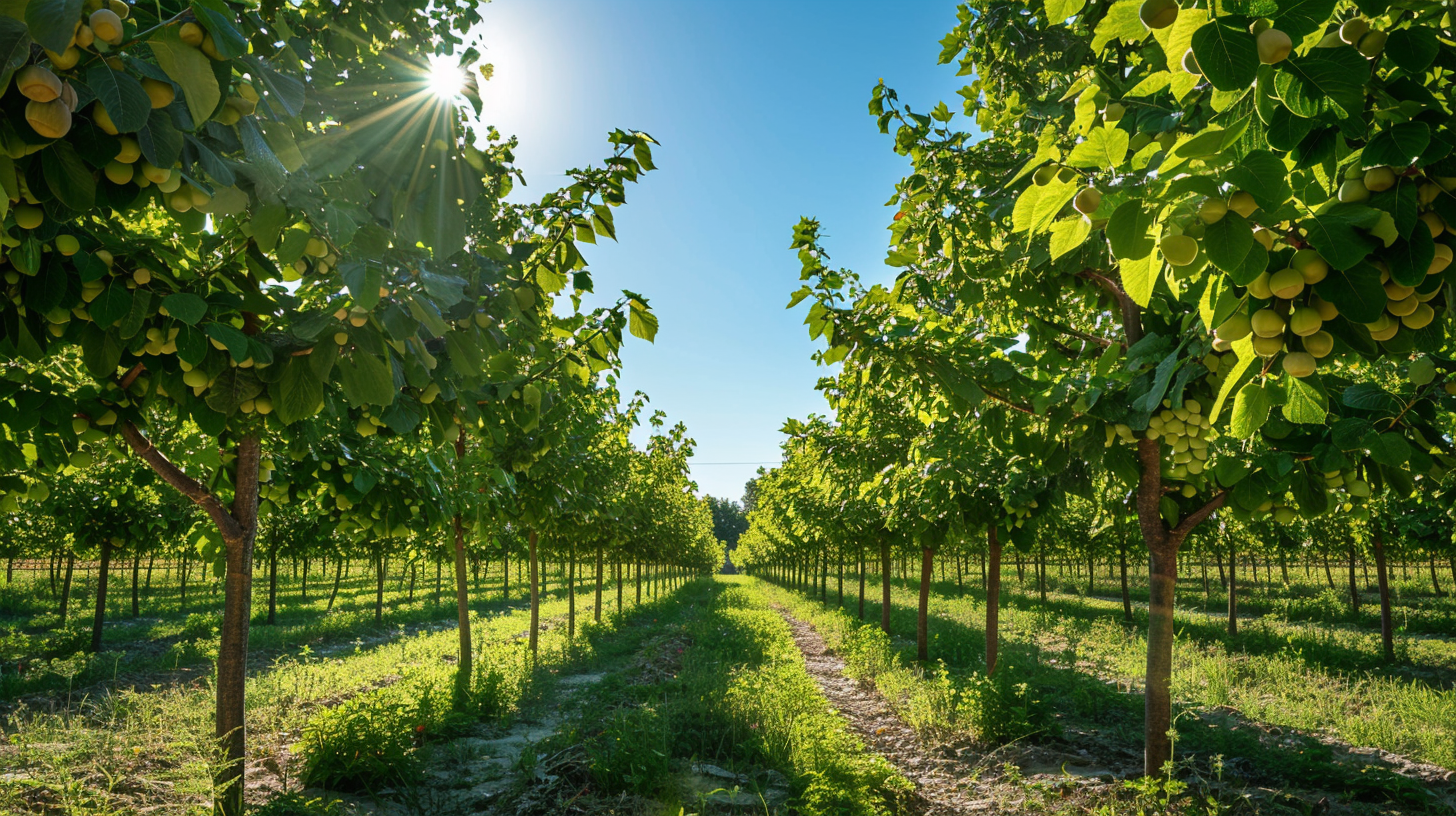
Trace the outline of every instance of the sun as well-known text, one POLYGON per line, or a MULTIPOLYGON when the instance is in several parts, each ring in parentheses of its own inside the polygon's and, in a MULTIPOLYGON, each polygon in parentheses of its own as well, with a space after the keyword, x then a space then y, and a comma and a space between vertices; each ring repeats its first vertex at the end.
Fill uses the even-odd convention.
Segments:
POLYGON ((455 99, 461 96, 465 86, 466 76, 463 68, 449 56, 430 56, 430 65, 427 77, 427 83, 430 90, 436 97, 443 99, 455 99))

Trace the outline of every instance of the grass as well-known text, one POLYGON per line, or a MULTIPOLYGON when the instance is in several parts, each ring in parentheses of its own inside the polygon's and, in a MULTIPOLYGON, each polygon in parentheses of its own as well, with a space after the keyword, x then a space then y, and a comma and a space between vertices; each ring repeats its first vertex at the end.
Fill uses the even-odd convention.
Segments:
MULTIPOLYGON (((206 810, 211 797, 213 692, 208 671, 136 688, 119 684, 67 702, 54 697, 37 707, 21 703, 9 713, 0 732, 0 764, 18 772, 0 780, 0 812, 50 810, 79 814, 134 812, 159 804, 193 813, 206 810)), ((274 764, 286 781, 290 768, 276 762, 289 746, 302 740, 311 717, 372 691, 397 686, 418 690, 452 673, 459 641, 452 625, 428 627, 413 633, 398 621, 386 632, 360 627, 352 644, 348 639, 317 651, 306 645, 278 655, 251 671, 247 682, 250 761, 274 764)), ((479 678, 487 684, 498 652, 517 650, 527 628, 528 612, 517 607, 475 614, 471 627, 481 658, 479 678)), ((564 649, 566 600, 543 600, 543 662, 558 661, 564 649)), ((294 634, 332 631, 342 640, 350 633, 339 622, 300 622, 294 634)), ((492 714, 507 717, 525 693, 523 687, 492 714)), ((581 586, 577 600, 580 624, 592 594, 581 586)), ((444 731, 443 714, 428 723, 444 731)), ((356 612, 335 612, 359 623, 356 612)))
MULTIPOLYGON (((1243 757, 1242 776, 1261 785, 1325 786, 1353 797, 1421 804, 1429 798, 1419 785, 1378 769, 1362 771, 1313 738, 1287 731, 1277 740, 1267 739, 1267 725, 1331 734, 1352 745, 1377 747, 1448 768, 1456 768, 1456 697, 1443 674, 1451 665, 1451 643, 1437 639, 1407 643, 1405 665, 1379 671, 1378 636, 1353 627, 1335 628, 1270 619, 1248 622, 1234 639, 1199 611, 1179 610, 1173 691, 1179 706, 1180 752, 1197 758, 1243 757), (1234 715, 1210 717, 1220 706, 1234 710, 1234 715)), ((1129 747, 1140 746, 1142 722, 1140 689, 1146 656, 1142 628, 1121 625, 1122 603, 1051 592, 1046 607, 1010 580, 1003 589, 1001 671, 1054 709, 1056 723, 1097 732, 1129 747)), ((930 655, 936 666, 914 666, 914 640, 887 638, 853 618, 858 600, 846 598, 845 608, 825 607, 803 592, 770 586, 765 591, 816 626, 855 673, 880 687, 912 725, 929 732, 949 730, 994 743, 1008 736, 989 731, 962 712, 967 693, 979 698, 984 649, 984 603, 979 593, 940 583, 930 598, 930 655)), ((893 582, 892 631, 913 634, 917 591, 912 583, 893 582)), ((879 604, 866 602, 867 619, 878 621, 879 604)))

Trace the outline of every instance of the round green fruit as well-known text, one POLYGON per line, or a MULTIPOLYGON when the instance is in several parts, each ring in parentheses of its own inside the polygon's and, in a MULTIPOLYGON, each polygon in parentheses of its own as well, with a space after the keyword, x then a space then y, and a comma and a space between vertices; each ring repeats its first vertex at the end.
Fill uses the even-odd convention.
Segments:
POLYGON ((1192 263, 1196 259, 1198 252, 1198 242, 1187 235, 1170 235, 1163 238, 1160 243, 1160 249, 1163 255, 1172 266, 1179 267, 1186 266, 1192 263))

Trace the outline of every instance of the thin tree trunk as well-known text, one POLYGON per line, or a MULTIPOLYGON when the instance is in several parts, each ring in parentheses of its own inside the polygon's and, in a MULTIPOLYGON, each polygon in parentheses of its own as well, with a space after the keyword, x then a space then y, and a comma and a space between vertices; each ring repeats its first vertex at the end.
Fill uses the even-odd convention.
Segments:
POLYGON ((890 544, 887 538, 882 538, 880 543, 881 553, 881 588, 882 592, 881 627, 886 634, 890 634, 891 600, 891 559, 890 544))
POLYGON ((923 663, 928 661, 928 603, 934 567, 934 552, 928 547, 922 547, 921 570, 919 590, 919 601, 917 613, 917 659, 923 663))
POLYGON ((302 560, 301 589, 300 596, 300 603, 306 603, 308 599, 307 592, 311 559, 305 556, 302 560))
POLYGON ((1439 597, 1445 595, 1441 588, 1439 581, 1436 564, 1436 556, 1432 554, 1429 561, 1430 574, 1432 582, 1434 594, 1439 597))
MULTIPOLYGON (((133 557, 131 591, 131 610, 133 619, 139 617, 140 566, 140 554, 136 553, 133 557)), ((1432 562, 1434 576, 1434 559, 1432 562)))
MULTIPOLYGON (((456 690, 463 697, 470 687, 472 671, 472 644, 470 626, 469 589, 462 517, 458 512, 453 516, 452 523, 454 535, 453 546, 454 573, 456 589, 457 623, 459 642, 459 656, 456 675, 456 690)), ((464 455, 463 438, 457 437, 456 446, 457 461, 464 455)))
POLYGON ((642 562, 638 560, 635 564, 635 601, 634 606, 640 606, 642 601, 642 562))
POLYGON ((538 542, 536 530, 529 530, 528 535, 529 557, 530 607, 529 649, 534 662, 538 650, 539 628, 539 598, 538 575, 538 542))
POLYGON ((993 674, 996 668, 999 644, 999 599, 1001 584, 1001 562, 1002 550, 995 525, 990 524, 987 531, 989 566, 986 576, 986 647, 985 656, 987 676, 993 674))
POLYGON ((600 623, 601 619, 603 580, 603 546, 599 543, 596 548, 595 573, 595 582, 594 621, 600 623))
MULTIPOLYGON (((838 607, 842 610, 844 599, 844 561, 842 548, 838 553, 838 607)), ((1433 577, 1434 575, 1434 559, 1432 562, 1433 577)))
POLYGON ((180 590, 179 611, 185 611, 186 607, 186 592, 187 588, 188 560, 182 557, 179 567, 180 577, 180 590))
POLYGON ((71 591, 74 566, 74 553, 68 553, 66 557, 66 563, 62 585, 59 613, 60 623, 64 628, 68 615, 68 609, 71 591))
POLYGON ((1384 659, 1388 662, 1394 662, 1393 635, 1393 622, 1390 605, 1388 574, 1381 523, 1372 521, 1373 546, 1376 563, 1379 594, 1382 644, 1384 659))
POLYGON ((95 653, 100 651, 104 618, 109 569, 113 547, 110 538, 103 537, 101 544, 96 595, 96 602, 91 643, 91 651, 95 653))
POLYGON ((619 616, 623 614, 623 590, 622 567, 620 557, 614 559, 614 569, 616 588, 616 611, 619 616))
POLYGON ((865 586, 866 582, 865 557, 864 548, 862 543, 859 548, 858 567, 858 616, 859 620, 863 621, 865 617, 865 586))
POLYGON ((344 565, 344 559, 341 555, 336 562, 336 573, 332 588, 326 608, 326 612, 331 611, 334 604, 340 587, 344 565))
POLYGON ((1230 637, 1237 636, 1238 632, 1237 619, 1237 594, 1236 565, 1237 561, 1235 545, 1231 539, 1229 547, 1230 554, 1228 576, 1227 630, 1230 637))
POLYGON ((412 603, 414 599, 416 584, 418 560, 411 559, 409 567, 409 587, 407 597, 407 603, 412 603))
POLYGON ((576 564, 574 543, 569 546, 566 581, 566 591, 568 602, 568 640, 574 640, 575 630, 575 599, 576 577, 575 572, 576 564))
POLYGON ((1120 560, 1121 592, 1124 614, 1124 622, 1131 625, 1134 621, 1128 580, 1127 553, 1127 546, 1125 540, 1120 547, 1120 560))
POLYGON ((1323 565, 1329 587, 1332 591, 1336 590, 1336 585, 1332 573, 1329 555, 1327 552, 1323 554, 1323 565))
POLYGON ((387 560, 382 552, 376 555, 376 585, 375 622, 376 626, 382 626, 382 608, 384 588, 386 577, 387 560))
MULTIPOLYGON (((278 543, 275 539, 270 549, 269 556, 269 575, 268 610, 266 625, 272 626, 276 624, 277 565, 277 557, 278 543)), ((275 534, 273 538, 277 539, 275 534)))

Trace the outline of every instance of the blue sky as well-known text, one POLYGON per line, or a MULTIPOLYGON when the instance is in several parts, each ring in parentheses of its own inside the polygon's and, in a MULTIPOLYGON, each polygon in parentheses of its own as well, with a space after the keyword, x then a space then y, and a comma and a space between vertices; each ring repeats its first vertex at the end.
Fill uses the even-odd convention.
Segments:
POLYGON ((893 277, 882 261, 892 211, 883 206, 907 167, 866 111, 870 90, 880 76, 918 111, 943 99, 956 108, 954 66, 936 66, 940 38, 955 24, 954 2, 919 0, 897 2, 706 0, 497 0, 484 7, 483 40, 496 77, 484 85, 485 121, 522 140, 517 156, 529 186, 512 197, 536 197, 564 182, 563 169, 595 162, 607 153, 606 133, 616 127, 646 131, 662 143, 654 153, 658 169, 628 191, 628 204, 617 211, 618 243, 586 248, 599 293, 627 288, 647 295, 662 324, 654 346, 634 339, 624 353, 623 389, 647 391, 653 407, 686 424, 697 445, 693 474, 702 492, 737 499, 757 464, 777 461, 782 421, 828 408, 813 386, 826 372, 809 358, 814 348, 802 323, 806 308, 784 309, 798 282, 798 260, 788 248, 791 228, 802 214, 822 221, 833 266, 851 266, 871 281, 893 277))

